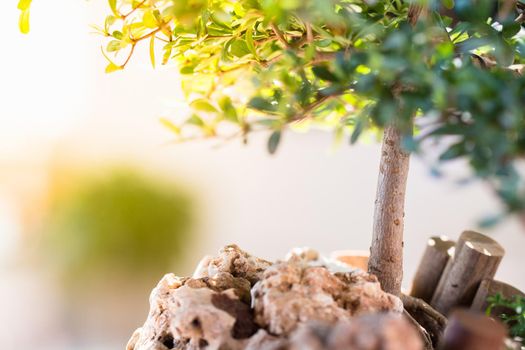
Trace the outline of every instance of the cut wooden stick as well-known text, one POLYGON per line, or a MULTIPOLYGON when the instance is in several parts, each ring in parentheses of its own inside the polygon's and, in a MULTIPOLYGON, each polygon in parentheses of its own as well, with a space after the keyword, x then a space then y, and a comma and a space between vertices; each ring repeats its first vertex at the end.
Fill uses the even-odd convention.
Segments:
POLYGON ((461 235, 456 245, 454 255, 448 262, 439 282, 430 304, 442 314, 447 315, 452 308, 461 306, 468 307, 471 305, 477 290, 482 280, 493 278, 504 254, 504 250, 496 241, 482 234, 472 231, 465 231, 461 235))
POLYGON ((505 349, 505 340, 507 332, 506 328, 502 323, 480 313, 476 313, 468 310, 456 310, 451 315, 438 349, 443 350, 501 350, 505 349))
MULTIPOLYGON (((473 302, 471 306, 471 310, 476 311, 485 312, 490 304, 487 302, 488 297, 498 294, 502 295, 506 299, 511 299, 515 296, 520 296, 525 297, 524 293, 518 289, 506 283, 489 279, 484 279, 481 283, 477 291, 473 302)), ((515 313, 514 311, 508 308, 498 306, 491 309, 491 316, 496 317, 504 313, 509 314, 515 313)))
POLYGON ((429 239, 424 253, 415 275, 410 295, 413 297, 421 299, 429 304, 440 280, 442 274, 447 264, 453 253, 455 242, 444 236, 434 236, 429 239))

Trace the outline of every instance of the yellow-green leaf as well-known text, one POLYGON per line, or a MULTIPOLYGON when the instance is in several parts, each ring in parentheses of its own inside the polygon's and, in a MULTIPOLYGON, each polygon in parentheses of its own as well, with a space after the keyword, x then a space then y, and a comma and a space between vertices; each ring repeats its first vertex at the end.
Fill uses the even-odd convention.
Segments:
POLYGON ((110 52, 114 52, 120 50, 121 48, 121 41, 119 40, 112 40, 107 44, 106 49, 106 51, 110 52))
POLYGON ((253 32, 255 28, 255 26, 257 22, 255 20, 252 25, 247 28, 245 38, 246 44, 249 50, 254 56, 255 57, 257 57, 256 49, 254 43, 253 36, 253 32))
POLYGON ((158 25, 157 20, 153 12, 154 11, 149 10, 144 12, 143 18, 142 20, 145 27, 150 28, 152 29, 157 27, 158 25))
POLYGON ((106 67, 105 71, 106 73, 110 73, 124 69, 123 68, 123 67, 116 64, 112 62, 110 62, 106 67))
POLYGON ((191 102, 190 106, 195 109, 198 110, 205 112, 209 112, 216 113, 219 111, 205 99, 198 99, 191 102))
POLYGON ((167 128, 169 129, 177 135, 180 135, 181 133, 181 128, 176 125, 169 120, 165 118, 160 118, 160 122, 167 128))
POLYGON ((239 122, 237 112, 231 101, 230 97, 226 96, 223 96, 219 101, 219 105, 222 110, 224 114, 224 118, 232 122, 237 123, 239 122))
POLYGON ((21 12, 19 19, 19 29, 21 33, 25 34, 29 33, 30 29, 30 12, 29 7, 21 12))
POLYGON ((189 118, 187 119, 185 123, 188 124, 193 125, 204 128, 205 127, 205 123, 201 117, 195 114, 194 114, 189 118))
POLYGON ((155 36, 153 36, 155 35, 151 36, 149 48, 150 60, 153 68, 155 68, 155 36))
POLYGON ((115 16, 119 17, 120 16, 117 10, 117 1, 115 0, 108 0, 109 5, 111 10, 115 16))
POLYGON ((22 11, 29 9, 31 4, 32 0, 20 0, 18 3, 18 4, 17 8, 22 11))
POLYGON ((454 0, 443 0, 442 2, 444 7, 448 9, 450 9, 454 8, 455 2, 454 0))

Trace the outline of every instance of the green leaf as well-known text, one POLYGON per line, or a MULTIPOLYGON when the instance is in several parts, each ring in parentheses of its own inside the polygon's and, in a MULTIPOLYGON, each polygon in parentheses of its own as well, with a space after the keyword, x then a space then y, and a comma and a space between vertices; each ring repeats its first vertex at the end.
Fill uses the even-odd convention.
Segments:
POLYGON ((231 45, 230 50, 233 55, 240 58, 248 54, 251 52, 248 47, 246 41, 241 39, 236 39, 231 45))
POLYGON ((204 127, 205 125, 205 124, 202 118, 195 114, 193 114, 190 118, 186 120, 186 123, 200 127, 204 127))
POLYGON ((229 56, 231 46, 235 40, 235 38, 231 38, 226 42, 222 48, 221 53, 221 60, 224 62, 230 62, 230 54, 229 56))
POLYGON ((110 27, 115 23, 116 19, 116 17, 112 15, 108 15, 105 20, 104 25, 104 29, 105 33, 109 33, 110 31, 110 27))
POLYGON ((455 1, 453 0, 442 0, 442 3, 445 8, 449 9, 453 9, 455 4, 455 1))
POLYGON ((276 151, 279 145, 281 138, 281 131, 279 130, 277 130, 273 132, 268 140, 267 148, 269 153, 273 155, 276 151))
POLYGON ((196 99, 190 103, 190 106, 195 109, 200 111, 214 113, 218 113, 218 110, 208 101, 204 99, 196 99))
POLYGON ((254 44, 253 35, 254 30, 257 22, 255 20, 254 22, 251 26, 247 28, 245 36, 245 41, 248 49, 253 55, 253 56, 257 58, 257 54, 256 49, 254 44))
POLYGON ((505 23, 503 26, 502 33, 505 38, 511 38, 517 34, 521 29, 521 27, 520 23, 516 22, 508 22, 510 23, 505 23))
POLYGON ((121 48, 121 41, 119 40, 112 40, 108 42, 106 49, 106 51, 110 52, 114 52, 120 50, 121 48))
POLYGON ((30 9, 28 8, 21 12, 19 19, 19 29, 21 33, 25 34, 29 33, 30 29, 30 9))
POLYGON ((121 31, 115 30, 114 32, 113 30, 112 37, 118 40, 122 40, 123 36, 123 33, 121 31))
POLYGON ((181 68, 180 71, 181 74, 186 75, 193 74, 194 72, 194 66, 185 66, 181 68))
POLYGON ((260 97, 253 97, 248 104, 249 107, 257 110, 269 112, 272 112, 276 110, 276 106, 275 106, 269 101, 264 98, 260 97))
POLYGON ((333 82, 338 81, 338 79, 333 73, 329 71, 327 67, 323 66, 314 66, 312 69, 313 73, 319 78, 324 80, 333 82))
POLYGON ((224 114, 225 119, 235 123, 238 123, 238 117, 237 112, 231 101, 230 97, 226 96, 223 96, 219 101, 219 105, 224 114))
POLYGON ((356 143, 364 128, 365 121, 364 118, 359 118, 357 121, 353 131, 351 135, 350 142, 350 144, 354 144, 356 143))
POLYGON ((120 17, 120 15, 117 10, 117 0, 108 0, 109 6, 112 12, 115 16, 120 17))
POLYGON ((439 160, 442 161, 449 160, 457 158, 461 156, 465 153, 465 146, 464 142, 459 142, 457 143, 452 145, 444 152, 440 155, 439 160))
POLYGON ((156 64, 155 57, 155 37, 153 34, 150 39, 149 51, 150 57, 150 61, 152 65, 152 66, 154 69, 156 64))

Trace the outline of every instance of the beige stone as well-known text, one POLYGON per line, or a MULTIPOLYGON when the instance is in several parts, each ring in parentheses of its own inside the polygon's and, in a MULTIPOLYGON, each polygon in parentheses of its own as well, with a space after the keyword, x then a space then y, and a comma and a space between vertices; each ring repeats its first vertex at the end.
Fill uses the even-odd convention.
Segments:
MULTIPOLYGON (((127 346, 127 350, 201 349, 205 347, 210 350, 225 348, 233 350, 244 348, 245 339, 249 338, 258 329, 253 321, 249 305, 241 301, 236 290, 239 280, 226 273, 219 273, 215 277, 198 279, 179 278, 171 274, 166 275, 152 292, 150 299, 150 312, 144 326, 135 332, 127 346), (227 285, 228 281, 232 282, 231 286, 227 285)), ((248 281, 244 283, 249 285, 248 281)))
POLYGON ((293 259, 286 262, 278 263, 266 269, 261 280, 252 288, 252 295, 256 322, 262 327, 267 329, 274 334, 288 334, 300 324, 309 321, 322 321, 332 323, 347 319, 352 316, 383 311, 392 311, 400 313, 402 309, 402 304, 399 298, 382 291, 379 283, 375 277, 363 272, 356 271, 332 274, 327 268, 320 266, 311 266, 301 259, 293 259))
POLYGON ((218 257, 206 257, 200 262, 198 267, 193 276, 194 278, 211 277, 220 272, 227 272, 231 274, 235 277, 247 279, 252 285, 258 281, 265 269, 271 265, 271 263, 265 260, 253 256, 240 249, 237 245, 228 245, 220 250, 218 257))
MULTIPOLYGON (((151 294, 149 315, 143 326, 135 331, 127 346, 127 350, 194 350, 198 349, 217 350, 290 350, 325 349, 329 350, 354 349, 341 347, 349 342, 368 344, 395 344, 394 332, 406 330, 390 316, 372 321, 359 316, 383 312, 398 313, 402 311, 401 301, 396 297, 382 291, 375 277, 359 270, 344 270, 336 273, 315 251, 308 249, 296 250, 289 255, 286 261, 273 264, 248 254, 235 245, 223 248, 216 257, 207 257, 201 261, 192 278, 183 278, 170 274, 163 277, 151 294), (373 342, 370 332, 380 334, 383 343, 373 342), (343 336, 348 333, 353 335, 348 339, 343 336)), ((396 350, 396 347, 355 347, 356 350, 396 350)))

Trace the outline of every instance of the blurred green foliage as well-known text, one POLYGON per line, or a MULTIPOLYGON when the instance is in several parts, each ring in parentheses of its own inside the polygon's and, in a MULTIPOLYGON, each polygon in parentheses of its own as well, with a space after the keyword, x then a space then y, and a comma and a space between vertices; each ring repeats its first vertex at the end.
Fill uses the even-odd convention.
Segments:
POLYGON ((80 277, 98 276, 106 271, 114 271, 134 276, 139 274, 156 272, 161 273, 172 270, 173 264, 181 261, 185 249, 191 241, 192 203, 187 193, 176 186, 161 181, 157 178, 150 178, 134 170, 128 169, 117 169, 105 172, 105 176, 92 176, 80 181, 73 189, 60 196, 53 202, 44 227, 45 253, 66 277, 76 280, 80 277))
POLYGON ((501 294, 497 294, 488 298, 489 306, 485 314, 490 315, 493 308, 498 307, 502 307, 511 311, 510 313, 506 313, 499 316, 503 322, 504 322, 510 327, 510 336, 519 338, 523 345, 525 345, 525 298, 521 296, 517 295, 510 299, 506 299, 501 294))

